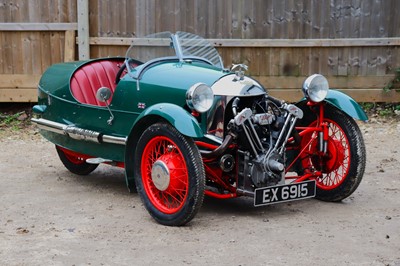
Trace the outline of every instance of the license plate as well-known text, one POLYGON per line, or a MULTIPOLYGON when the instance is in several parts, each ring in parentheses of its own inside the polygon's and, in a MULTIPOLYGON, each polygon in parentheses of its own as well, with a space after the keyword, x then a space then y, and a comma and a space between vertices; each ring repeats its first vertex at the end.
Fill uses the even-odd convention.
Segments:
POLYGON ((306 181, 298 183, 294 183, 269 187, 259 188, 255 190, 254 202, 254 206, 258 206, 290 201, 291 201, 315 197, 316 189, 316 184, 315 180, 306 181))

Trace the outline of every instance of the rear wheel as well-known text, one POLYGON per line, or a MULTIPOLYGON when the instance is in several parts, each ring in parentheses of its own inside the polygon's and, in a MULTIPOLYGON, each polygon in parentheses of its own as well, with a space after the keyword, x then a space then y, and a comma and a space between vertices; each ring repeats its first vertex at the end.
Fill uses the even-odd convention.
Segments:
POLYGON ((146 208, 153 218, 158 222, 165 225, 176 226, 183 225, 190 221, 195 215, 201 206, 204 197, 205 177, 205 173, 203 163, 198 149, 193 140, 180 134, 175 128, 166 123, 159 123, 151 126, 145 130, 139 140, 135 153, 135 179, 137 186, 137 190, 146 208))
POLYGON ((64 166, 71 172, 78 175, 88 175, 98 167, 98 164, 88 164, 85 159, 79 156, 75 153, 68 150, 62 148, 56 145, 56 149, 59 157, 64 166))
MULTIPOLYGON (((319 138, 316 132, 308 134, 302 138, 302 147, 307 146, 301 163, 305 173, 315 170, 321 171, 322 175, 316 179, 316 183, 317 189, 316 194, 316 198, 326 201, 340 201, 349 196, 355 191, 362 179, 364 172, 366 160, 366 156, 365 145, 359 128, 355 121, 346 114, 336 108, 326 105, 325 108, 325 117, 324 122, 328 124, 329 135, 327 142, 327 153, 323 156, 319 151, 319 138)), ((306 125, 311 127, 316 125, 317 121, 308 121, 306 125)))

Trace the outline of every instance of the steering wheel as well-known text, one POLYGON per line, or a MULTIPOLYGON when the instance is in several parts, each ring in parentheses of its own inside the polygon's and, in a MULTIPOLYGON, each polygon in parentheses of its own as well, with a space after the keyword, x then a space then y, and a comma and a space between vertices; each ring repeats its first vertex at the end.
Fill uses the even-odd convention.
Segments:
MULTIPOLYGON (((123 72, 126 70, 127 66, 126 62, 124 62, 121 66, 116 75, 115 82, 115 84, 118 84, 121 79, 123 72)), ((140 61, 135 59, 128 59, 127 63, 132 67, 130 68, 138 67, 136 66, 140 65, 144 63, 140 61)))

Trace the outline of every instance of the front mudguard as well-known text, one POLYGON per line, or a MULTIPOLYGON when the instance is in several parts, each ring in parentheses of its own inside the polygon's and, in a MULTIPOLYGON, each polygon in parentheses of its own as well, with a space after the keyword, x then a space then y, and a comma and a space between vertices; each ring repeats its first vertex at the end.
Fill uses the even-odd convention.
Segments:
POLYGON ((183 135, 195 138, 200 138, 204 135, 198 122, 191 114, 181 107, 173 104, 165 103, 161 103, 152 106, 148 108, 143 112, 141 114, 136 120, 135 124, 146 117, 151 116, 157 116, 163 118, 176 128, 183 135))
POLYGON ((152 106, 143 111, 136 120, 129 136, 128 137, 125 150, 125 173, 127 186, 130 191, 135 191, 134 174, 134 160, 133 155, 140 137, 145 129, 152 124, 164 121, 168 122, 178 130, 183 135, 194 138, 202 138, 204 134, 198 122, 191 114, 181 107, 173 104, 165 103, 161 103, 152 106))
MULTIPOLYGON (((349 96, 339 91, 335 90, 329 90, 328 94, 325 100, 328 103, 332 105, 341 110, 350 116, 354 118, 363 121, 369 120, 367 115, 357 102, 349 96)), ((303 99, 295 105, 299 106, 299 107, 304 105, 307 101, 306 99, 303 99)))

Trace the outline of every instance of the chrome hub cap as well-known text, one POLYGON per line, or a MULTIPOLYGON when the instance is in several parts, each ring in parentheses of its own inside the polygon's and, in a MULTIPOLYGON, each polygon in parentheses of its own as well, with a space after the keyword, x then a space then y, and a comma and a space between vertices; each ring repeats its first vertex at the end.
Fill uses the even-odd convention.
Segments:
POLYGON ((167 166, 163 161, 159 160, 158 160, 153 164, 151 174, 152 180, 155 186, 158 190, 163 191, 167 189, 169 185, 170 181, 170 174, 169 170, 167 166))

